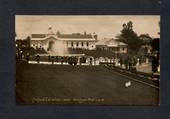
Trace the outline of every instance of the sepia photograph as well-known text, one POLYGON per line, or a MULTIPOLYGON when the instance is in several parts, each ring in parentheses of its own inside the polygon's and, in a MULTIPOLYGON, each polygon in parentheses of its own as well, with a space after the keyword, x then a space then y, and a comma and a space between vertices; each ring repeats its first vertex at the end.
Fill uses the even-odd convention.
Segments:
POLYGON ((16 72, 16 85, 15 89, 16 99, 16 104, 29 105, 45 104, 56 105, 87 105, 136 106, 160 106, 160 52, 159 48, 160 36, 160 15, 15 15, 15 22, 16 72))

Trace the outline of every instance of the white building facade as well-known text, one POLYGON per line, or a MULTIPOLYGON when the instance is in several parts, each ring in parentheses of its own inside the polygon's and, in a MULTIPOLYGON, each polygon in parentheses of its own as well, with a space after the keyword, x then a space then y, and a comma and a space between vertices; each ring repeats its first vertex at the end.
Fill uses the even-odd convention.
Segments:
POLYGON ((31 41, 30 43, 32 47, 37 48, 43 48, 47 51, 51 49, 50 48, 54 45, 57 47, 71 48, 76 49, 85 49, 92 50, 96 48, 95 42, 96 44, 96 39, 93 35, 84 33, 84 34, 77 33, 69 34, 64 34, 56 33, 58 34, 51 33, 49 34, 32 34, 31 37, 31 41))
POLYGON ((119 42, 118 40, 111 38, 105 38, 97 42, 96 43, 96 47, 97 49, 110 51, 116 53, 127 53, 128 48, 127 50, 127 44, 123 43, 124 42, 119 42))

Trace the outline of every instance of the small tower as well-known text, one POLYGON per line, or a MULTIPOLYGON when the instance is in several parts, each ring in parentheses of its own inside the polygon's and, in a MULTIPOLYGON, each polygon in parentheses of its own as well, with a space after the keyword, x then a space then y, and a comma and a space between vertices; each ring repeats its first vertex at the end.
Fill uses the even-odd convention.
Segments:
POLYGON ((47 35, 48 34, 49 35, 53 35, 54 33, 51 26, 50 28, 49 26, 48 31, 47 35))
POLYGON ((98 40, 98 37, 96 33, 94 31, 93 36, 96 41, 98 40))

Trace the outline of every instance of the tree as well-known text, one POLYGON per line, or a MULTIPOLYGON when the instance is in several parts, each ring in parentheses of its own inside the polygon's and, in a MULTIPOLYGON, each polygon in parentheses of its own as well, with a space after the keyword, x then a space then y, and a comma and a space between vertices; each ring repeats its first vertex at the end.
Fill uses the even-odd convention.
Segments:
POLYGON ((154 40, 148 35, 150 34, 141 34, 139 37, 139 38, 141 41, 143 45, 151 45, 152 40, 154 40))
POLYGON ((126 23, 125 23, 122 25, 123 29, 121 30, 121 34, 116 37, 118 38, 120 42, 124 42, 124 43, 128 44, 128 53, 137 53, 142 43, 137 34, 137 32, 136 34, 133 30, 133 23, 134 22, 130 21, 126 23))
POLYGON ((29 47, 30 47, 30 45, 31 37, 29 36, 27 36, 25 40, 26 46, 29 47))

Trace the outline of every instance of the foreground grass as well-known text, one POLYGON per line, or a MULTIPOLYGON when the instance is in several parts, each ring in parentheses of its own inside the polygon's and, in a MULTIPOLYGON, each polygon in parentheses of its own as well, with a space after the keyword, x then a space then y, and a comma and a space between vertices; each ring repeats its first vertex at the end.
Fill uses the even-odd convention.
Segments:
POLYGON ((17 62, 16 85, 16 100, 18 104, 63 104, 83 104, 106 105, 158 105, 159 101, 159 90, 138 82, 132 81, 132 86, 128 88, 125 88, 124 83, 130 79, 124 77, 120 75, 101 66, 85 66, 55 65, 29 64, 22 62, 17 62))

